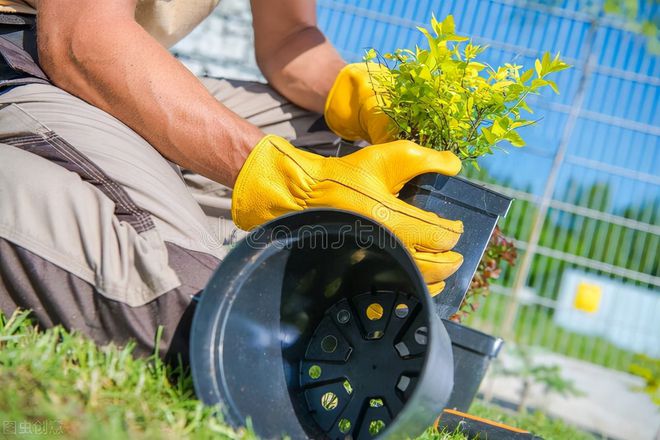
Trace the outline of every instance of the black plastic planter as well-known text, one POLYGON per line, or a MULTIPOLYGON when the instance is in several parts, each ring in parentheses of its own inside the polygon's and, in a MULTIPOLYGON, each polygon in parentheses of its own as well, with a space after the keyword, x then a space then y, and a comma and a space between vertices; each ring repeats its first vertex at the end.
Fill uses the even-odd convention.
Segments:
POLYGON ((419 208, 435 213, 444 218, 463 221, 464 232, 453 250, 464 256, 464 262, 457 272, 447 279, 445 288, 441 294, 435 297, 437 311, 441 318, 448 318, 457 312, 468 288, 500 216, 505 216, 510 206, 512 199, 458 177, 450 177, 439 174, 424 174, 410 181, 402 190, 399 197, 403 200, 419 208))
POLYGON ((503 340, 448 320, 443 320, 452 344, 454 364, 454 387, 446 408, 451 408, 467 412, 478 390, 492 359, 496 358, 503 344, 503 340))
MULTIPOLYGON (((441 318, 448 319, 458 311, 497 222, 500 216, 505 216, 510 206, 512 199, 458 177, 449 177, 438 174, 426 174, 417 177, 407 184, 400 193, 400 198, 415 206, 435 213, 444 218, 461 220, 464 225, 464 232, 454 249, 463 255, 464 261, 459 270, 446 281, 446 286, 443 292, 434 298, 437 312, 441 318)), ((448 407, 467 411, 475 395, 492 359, 496 357, 503 342, 503 340, 452 322, 444 321, 453 345, 454 365, 454 388, 448 407)))
POLYGON ((446 406, 453 384, 454 375, 451 342, 429 296, 418 268, 406 250, 389 231, 367 218, 336 210, 311 210, 279 218, 253 231, 233 249, 216 271, 202 295, 193 320, 190 358, 196 393, 205 404, 220 404, 228 422, 236 426, 244 424, 247 417, 251 417, 256 433, 268 439, 286 434, 294 438, 343 438, 350 435, 353 439, 386 438, 398 440, 418 435, 437 418, 441 409, 446 406))

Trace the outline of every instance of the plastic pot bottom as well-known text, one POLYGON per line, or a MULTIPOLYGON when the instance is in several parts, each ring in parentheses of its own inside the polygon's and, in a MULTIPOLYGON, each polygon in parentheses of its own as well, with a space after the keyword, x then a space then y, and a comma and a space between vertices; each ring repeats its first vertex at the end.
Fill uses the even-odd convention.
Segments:
POLYGON ((336 210, 310 210, 277 219, 252 232, 232 250, 214 274, 202 295, 194 317, 191 338, 191 365, 197 396, 207 404, 220 404, 227 421, 233 425, 242 425, 249 416, 258 435, 268 438, 288 435, 294 438, 386 438, 399 439, 418 435, 435 420, 449 398, 453 383, 453 362, 450 341, 443 324, 436 314, 420 273, 404 247, 385 229, 367 218, 336 210))

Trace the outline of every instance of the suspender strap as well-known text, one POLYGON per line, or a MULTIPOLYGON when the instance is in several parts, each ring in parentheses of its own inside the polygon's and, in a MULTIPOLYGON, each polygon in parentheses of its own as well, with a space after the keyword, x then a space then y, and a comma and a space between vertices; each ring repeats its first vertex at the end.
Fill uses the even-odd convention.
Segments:
POLYGON ((36 21, 34 16, 14 14, 0 14, 0 87, 34 83, 49 83, 47 76, 39 66, 36 57, 36 21), (32 44, 31 52, 26 46, 32 44))

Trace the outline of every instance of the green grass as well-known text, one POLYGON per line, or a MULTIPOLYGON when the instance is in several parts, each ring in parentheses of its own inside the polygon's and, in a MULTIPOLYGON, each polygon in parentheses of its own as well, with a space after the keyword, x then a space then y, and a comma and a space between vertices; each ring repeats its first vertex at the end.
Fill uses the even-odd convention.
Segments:
MULTIPOLYGON (((234 430, 227 426, 214 408, 205 407, 195 398, 190 373, 164 364, 158 358, 138 359, 132 357, 132 346, 121 348, 114 346, 97 347, 93 342, 79 334, 68 332, 59 327, 43 331, 37 330, 30 321, 27 313, 23 312, 8 318, 0 315, 0 438, 42 439, 47 438, 88 439, 251 439, 256 437, 250 429, 234 430)), ((547 439, 586 439, 590 437, 558 421, 550 420, 540 413, 516 416, 483 404, 475 404, 472 413, 531 430, 547 439)), ((430 429, 419 439, 434 440, 464 440, 464 436, 458 433, 439 433, 430 429)))

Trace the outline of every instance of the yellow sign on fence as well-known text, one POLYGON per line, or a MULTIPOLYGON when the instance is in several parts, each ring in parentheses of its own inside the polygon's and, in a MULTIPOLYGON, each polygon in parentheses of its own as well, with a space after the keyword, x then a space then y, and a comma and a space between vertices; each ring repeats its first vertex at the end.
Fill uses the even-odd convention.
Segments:
POLYGON ((580 282, 577 287, 575 293, 574 302, 573 304, 575 309, 589 313, 596 313, 600 306, 602 295, 602 289, 600 285, 586 282, 580 282))

